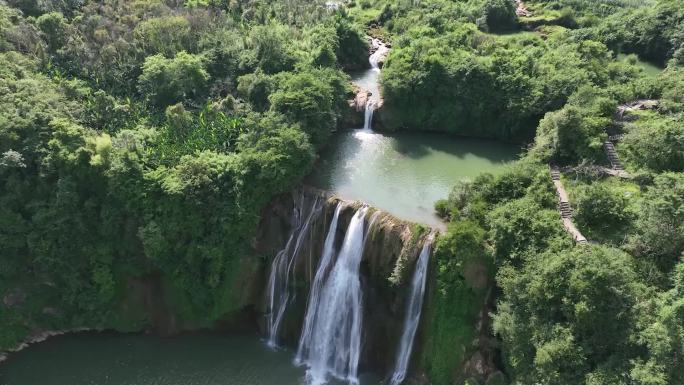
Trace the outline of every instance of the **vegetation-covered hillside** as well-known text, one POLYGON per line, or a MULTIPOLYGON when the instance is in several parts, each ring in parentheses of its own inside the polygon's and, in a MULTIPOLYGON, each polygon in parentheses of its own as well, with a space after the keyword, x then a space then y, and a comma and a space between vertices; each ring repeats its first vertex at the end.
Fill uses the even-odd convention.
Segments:
POLYGON ((464 363, 472 347, 474 318, 486 296, 491 299, 491 346, 501 373, 486 385, 661 385, 684 384, 684 5, 681 0, 528 0, 350 0, 337 7, 321 1, 239 0, 0 0, 0 350, 14 346, 33 330, 85 327, 142 330, 153 322, 125 294, 139 279, 152 277, 167 289, 178 322, 189 327, 208 326, 243 305, 244 298, 234 291, 240 258, 250 253, 262 209, 276 196, 298 185, 342 118, 353 90, 346 72, 366 67, 369 47, 365 34, 381 38, 392 46, 381 75, 384 103, 378 114, 387 130, 425 130, 527 143, 529 150, 503 173, 461 182, 435 209, 450 224, 435 245, 436 275, 421 364, 432 384, 484 384, 486 379, 476 374, 464 379, 464 363), (571 219, 590 242, 576 243, 563 226, 549 166, 558 167, 574 213, 571 219), (472 287, 466 267, 474 260, 487 267, 496 284, 472 287))
MULTIPOLYGON (((682 48, 684 12, 680 1, 526 1, 516 16, 516 4, 503 0, 472 1, 360 2, 354 14, 394 44, 381 76, 385 100, 383 121, 389 129, 434 130, 463 135, 513 139, 530 138, 529 152, 500 176, 484 175, 457 185, 447 200, 438 202, 435 209, 450 221, 449 230, 438 241, 437 311, 431 325, 425 365, 432 382, 446 385, 463 366, 463 352, 454 353, 453 347, 467 339, 468 328, 459 325, 471 295, 464 266, 472 259, 487 260, 496 267, 496 305, 492 308, 493 332, 498 339, 508 381, 515 384, 675 384, 684 382, 684 305, 682 294, 684 239, 684 130, 682 48), (574 211, 573 221, 590 242, 576 244, 563 226, 548 165, 558 165, 574 211), (612 165, 604 149, 609 138, 622 164, 612 165), (665 67, 655 77, 646 60, 665 67)), ((485 381, 476 375, 466 380, 473 384, 485 381)))
POLYGON ((309 170, 317 148, 324 144, 335 127, 350 90, 348 78, 341 70, 367 64, 367 41, 343 14, 332 14, 319 4, 310 2, 232 2, 228 5, 177 1, 0 1, 0 260, 0 290, 9 305, 0 312, 0 348, 12 346, 32 329, 92 326, 137 330, 149 323, 132 304, 122 303, 127 285, 140 276, 160 275, 173 294, 180 321, 192 325, 209 325, 238 306, 241 299, 231 292, 238 257, 247 253, 263 206, 279 193, 289 191, 309 170))

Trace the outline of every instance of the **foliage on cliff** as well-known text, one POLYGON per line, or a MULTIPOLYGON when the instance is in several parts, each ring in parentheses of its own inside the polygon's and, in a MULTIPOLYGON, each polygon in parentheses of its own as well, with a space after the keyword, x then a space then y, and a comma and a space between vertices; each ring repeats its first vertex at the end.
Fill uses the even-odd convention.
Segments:
POLYGON ((249 299, 230 296, 238 259, 247 255, 261 210, 276 194, 290 190, 309 170, 317 147, 325 144, 349 93, 348 79, 340 68, 358 65, 367 42, 344 14, 328 12, 320 3, 292 2, 300 11, 276 3, 139 1, 55 2, 12 1, 0 4, 0 254, 0 349, 11 346, 33 329, 85 326, 137 329, 151 322, 150 314, 133 314, 125 295, 137 277, 157 277, 168 294, 180 325, 206 326, 249 299))
MULTIPOLYGON (((494 47, 508 41, 538 43, 514 47, 505 60, 528 63, 527 72, 536 74, 532 88, 537 81, 555 92, 555 104, 535 104, 537 125, 529 152, 500 176, 485 175, 456 185, 448 199, 436 203, 436 211, 451 222, 446 238, 453 238, 462 224, 476 222, 484 233, 479 251, 495 263, 498 297, 493 314, 493 334, 499 338, 506 375, 512 384, 667 384, 683 382, 682 351, 684 340, 684 320, 677 295, 681 285, 684 226, 682 214, 682 98, 684 86, 678 53, 682 20, 681 10, 668 0, 650 2, 652 7, 639 7, 636 1, 621 8, 610 2, 558 1, 526 1, 538 17, 520 18, 521 23, 550 23, 538 30, 546 40, 523 35, 490 37, 494 47), (563 181, 569 192, 576 225, 595 244, 575 246, 562 227, 547 163, 567 165, 563 181), (632 177, 629 181, 606 176, 600 168, 609 164, 601 148, 609 133, 620 134, 616 149, 632 177), (620 50, 639 54, 643 58, 667 63, 666 69, 652 78, 638 69, 616 62, 612 57, 620 50), (657 106, 648 112, 617 105, 640 98, 658 99, 657 106), (559 56, 558 64, 570 63, 580 55, 568 73, 574 79, 571 87, 565 87, 561 67, 547 61, 547 55, 559 56), (537 71, 543 67, 553 76, 543 79, 537 71), (518 61, 527 49, 535 54, 518 61), (660 25, 658 31, 648 25, 660 25)), ((442 24, 434 23, 422 29, 425 35, 404 41, 401 32, 395 35, 400 47, 387 62, 388 83, 393 65, 404 66, 406 62, 441 63, 437 68, 447 68, 459 60, 448 59, 454 43, 444 42, 432 46, 428 56, 403 58, 404 43, 417 47, 426 40, 442 38, 428 30, 442 24)), ((451 71, 417 71, 412 89, 401 93, 402 98, 429 82, 441 92, 455 92, 459 87, 439 89, 451 71)), ((436 383, 446 383, 454 366, 428 373, 436 383)), ((463 134, 508 137, 506 131, 492 132, 463 130, 463 134)), ((486 111, 500 111, 487 106, 481 93, 472 97, 486 111)), ((518 127, 516 122, 498 114, 503 127, 518 127)), ((472 249, 468 242, 457 243, 451 255, 458 256, 461 248, 472 249)), ((465 43, 462 49, 477 52, 477 39, 465 43)), ((452 344, 451 355, 461 356, 458 344, 452 344)), ((514 82, 525 76, 525 71, 516 69, 514 82)), ((543 92, 536 101, 550 100, 551 93, 543 92)), ((470 36, 481 34, 471 25, 470 36)), ((460 123, 436 127, 447 130, 460 123)), ((513 88, 524 97, 527 89, 513 88)), ((439 282, 450 282, 444 277, 438 277, 439 282)), ((496 84, 490 77, 484 84, 496 84)), ((478 110, 464 106, 466 112, 478 110)))

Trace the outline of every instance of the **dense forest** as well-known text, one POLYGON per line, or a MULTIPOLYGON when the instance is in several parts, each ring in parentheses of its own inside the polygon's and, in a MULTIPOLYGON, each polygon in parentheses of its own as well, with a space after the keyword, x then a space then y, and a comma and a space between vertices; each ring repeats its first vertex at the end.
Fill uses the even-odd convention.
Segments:
POLYGON ((351 89, 343 70, 367 63, 367 42, 344 14, 329 15, 319 4, 299 3, 300 11, 280 3, 236 3, 227 8, 195 3, 152 1, 52 2, 18 1, 0 5, 1 46, 0 149, 0 257, 0 293, 21 288, 20 295, 30 298, 30 305, 0 312, 0 347, 12 346, 34 327, 62 328, 83 325, 104 325, 124 330, 138 330, 146 320, 137 319, 135 310, 120 311, 123 284, 130 278, 159 271, 175 290, 174 298, 182 318, 197 325, 208 325, 239 305, 230 293, 236 257, 246 253, 263 207, 276 195, 291 190, 309 170, 317 148, 325 143, 335 125, 351 89))
POLYGON ((424 357, 426 373, 433 384, 450 384, 461 363, 452 347, 472 339, 469 308, 479 295, 465 285, 462 266, 475 258, 491 266, 496 283, 492 331, 507 381, 512 384, 663 385, 684 383, 684 7, 681 0, 542 0, 519 3, 507 0, 350 0, 337 8, 321 1, 281 0, 0 0, 0 300, 0 351, 18 344, 31 330, 94 327, 138 332, 150 323, 123 297, 128 283, 139 276, 159 275, 172 290, 174 307, 187 326, 209 326, 240 306, 242 298, 231 291, 238 274, 238 258, 249 253, 262 210, 273 198, 299 185, 342 121, 354 92, 347 72, 368 66, 368 34, 393 46, 380 75, 384 102, 379 114, 384 130, 427 130, 525 143, 526 153, 498 176, 486 174, 457 184, 448 198, 434 205, 449 227, 436 241, 436 291, 424 357), (574 221, 590 242, 578 246, 563 228, 548 164, 559 166, 575 212, 574 221), (620 137, 615 148, 627 171, 615 176, 602 147, 610 135, 620 137), (648 108, 626 108, 635 100, 656 101, 648 108), (647 61, 664 69, 653 75, 643 68, 647 61))

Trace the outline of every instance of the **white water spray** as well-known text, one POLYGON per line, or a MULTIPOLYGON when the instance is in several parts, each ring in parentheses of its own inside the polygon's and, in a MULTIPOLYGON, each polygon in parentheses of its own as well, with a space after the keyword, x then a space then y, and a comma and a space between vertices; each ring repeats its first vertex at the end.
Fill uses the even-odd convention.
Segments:
POLYGON ((427 239, 424 244, 416 264, 415 270, 411 284, 411 291, 409 301, 407 304, 404 327, 397 355, 397 359, 394 371, 390 381, 390 385, 400 385, 405 379, 412 350, 415 336, 420 320, 421 312, 424 296, 429 256, 431 251, 431 239, 427 239))
POLYGON ((323 251, 309 294, 306 313, 302 330, 300 337, 297 354, 295 360, 296 364, 300 365, 309 354, 313 327, 316 318, 320 297, 321 288, 333 262, 335 252, 334 247, 335 237, 337 229, 339 215, 344 206, 342 202, 338 202, 324 244, 323 251))
POLYGON ((367 102, 365 107, 364 124, 363 130, 366 131, 372 131, 372 127, 371 127, 373 115, 376 105, 375 107, 375 103, 373 100, 369 99, 367 102))
POLYGON ((359 275, 359 269, 363 251, 365 234, 364 230, 365 218, 368 208, 364 207, 356 212, 349 225, 338 257, 320 294, 320 301, 316 308, 308 346, 300 347, 305 354, 301 358, 308 366, 307 379, 310 384, 317 385, 327 383, 329 375, 352 384, 358 384, 357 372, 361 343, 362 309, 362 296, 359 275))
POLYGON ((380 70, 380 63, 386 56, 389 50, 389 49, 381 40, 373 38, 371 43, 374 50, 374 52, 370 55, 369 60, 372 69, 378 71, 380 70))
POLYGON ((291 299, 292 295, 289 283, 290 277, 293 273, 294 263, 304 240, 309 231, 311 221, 321 213, 321 205, 320 198, 316 196, 309 213, 304 222, 302 224, 303 210, 303 194, 302 201, 298 207, 295 203, 293 218, 293 227, 285 247, 279 251, 273 261, 269 278, 267 291, 269 304, 267 321, 269 334, 268 345, 273 348, 277 347, 277 340, 280 327, 287 307, 291 299))

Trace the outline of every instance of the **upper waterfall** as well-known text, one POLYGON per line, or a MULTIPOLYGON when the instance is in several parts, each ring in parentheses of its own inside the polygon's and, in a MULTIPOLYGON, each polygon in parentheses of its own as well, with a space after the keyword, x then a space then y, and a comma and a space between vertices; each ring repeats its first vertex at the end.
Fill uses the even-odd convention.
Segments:
POLYGON ((375 103, 373 100, 369 99, 366 104, 365 108, 364 119, 364 125, 363 130, 366 131, 371 131, 372 129, 371 127, 373 115, 375 108, 375 103))
POLYGON ((369 60, 372 69, 378 71, 380 70, 380 63, 384 60, 386 56, 389 51, 389 47, 379 39, 373 38, 371 42, 372 46, 373 53, 370 55, 369 60))
POLYGON ((373 38, 371 42, 371 48, 372 52, 369 58, 369 62, 371 69, 367 71, 369 72, 368 81, 373 84, 371 95, 368 99, 365 105, 364 120, 364 131, 372 131, 372 122, 374 110, 380 106, 382 101, 379 93, 380 89, 379 84, 379 80, 380 64, 383 62, 389 51, 389 47, 379 39, 373 38))
POLYGON ((416 332, 419 325, 425 290, 428 267, 429 255, 430 257, 432 239, 430 238, 425 241, 416 265, 411 285, 411 290, 409 300, 407 304, 403 331, 397 355, 395 368, 389 385, 400 385, 405 379, 413 347, 416 332))

